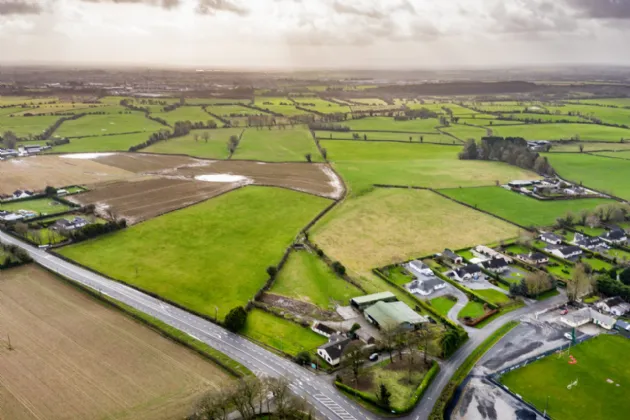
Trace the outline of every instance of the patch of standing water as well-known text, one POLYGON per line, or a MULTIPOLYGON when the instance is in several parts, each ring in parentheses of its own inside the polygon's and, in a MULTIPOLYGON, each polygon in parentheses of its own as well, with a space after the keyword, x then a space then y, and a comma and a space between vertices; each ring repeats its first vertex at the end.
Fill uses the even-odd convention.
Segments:
POLYGON ((95 159, 100 157, 104 157, 114 155, 114 153, 76 153, 74 154, 68 154, 59 156, 62 158, 77 159, 95 159))
POLYGON ((201 175, 195 176, 196 180, 208 182, 219 182, 223 183, 240 182, 244 182, 249 181, 249 178, 240 175, 224 174, 208 174, 206 175, 201 175))

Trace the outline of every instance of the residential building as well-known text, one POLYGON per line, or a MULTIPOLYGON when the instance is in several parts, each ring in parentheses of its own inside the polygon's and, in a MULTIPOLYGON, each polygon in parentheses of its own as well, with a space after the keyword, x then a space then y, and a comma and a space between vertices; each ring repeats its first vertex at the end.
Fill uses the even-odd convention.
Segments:
POLYGON ((474 248, 474 252, 480 255, 485 256, 491 258, 502 258, 510 264, 514 261, 511 260, 513 259, 508 256, 504 255, 497 251, 493 249, 483 245, 479 245, 474 248))
POLYGON ((79 229, 88 225, 90 223, 82 217, 76 217, 72 220, 68 220, 63 218, 56 221, 50 229, 61 231, 60 230, 72 231, 73 230, 79 229))
POLYGON ((362 311, 380 301, 389 302, 394 302, 398 300, 392 292, 387 291, 384 292, 368 295, 357 297, 355 297, 350 300, 351 306, 360 311, 362 311))
POLYGON ((515 180, 508 182, 509 187, 517 188, 528 187, 534 185, 534 182, 529 180, 515 180))
POLYGON ((413 274, 418 275, 418 272, 420 275, 429 276, 434 276, 434 274, 430 267, 423 262, 418 260, 415 260, 408 263, 407 267, 413 274))
POLYGON ((478 277, 482 271, 478 265, 474 264, 470 264, 459 268, 451 272, 451 277, 459 281, 467 281, 478 277))
POLYGON ((621 228, 615 228, 599 236, 602 240, 609 244, 622 244, 628 241, 627 233, 621 228))
POLYGON ((331 341, 317 349, 317 354, 332 366, 337 366, 340 362, 344 351, 347 346, 352 340, 349 338, 342 338, 340 339, 331 341))
POLYGON ((602 314, 588 307, 561 316, 560 320, 570 327, 576 328, 592 322, 593 324, 598 325, 605 329, 610 330, 613 328, 616 322, 615 318, 602 314))
POLYGON ((364 315, 369 322, 380 328, 397 328, 401 327, 407 329, 412 329, 422 323, 428 322, 427 318, 417 313, 411 308, 403 302, 388 302, 380 301, 365 310, 364 315))
POLYGON ((496 273, 502 273, 509 270, 509 264, 505 259, 501 258, 493 258, 483 262, 480 264, 487 270, 496 273))
POLYGON ((614 327, 615 330, 628 334, 630 334, 630 323, 620 320, 617 320, 614 327))
POLYGON ((318 334, 319 334, 328 338, 338 333, 336 330, 323 324, 319 322, 315 322, 311 329, 318 334))
POLYGON ((515 257, 527 264, 534 265, 540 265, 545 264, 549 262, 549 258, 547 255, 540 252, 531 252, 528 254, 519 254, 515 257))
POLYGON ((562 237, 556 234, 549 232, 545 232, 540 235, 540 239, 545 242, 549 244, 556 245, 558 245, 562 243, 563 239, 562 237))
POLYGON ((553 249, 547 249, 547 251, 556 256, 563 259, 569 259, 574 258, 579 256, 583 253, 579 246, 566 246, 561 248, 553 249))
POLYGON ((626 302, 620 297, 612 297, 596 303, 595 306, 603 312, 611 314, 615 316, 622 316, 629 312, 630 312, 630 305, 626 302))
POLYGON ((447 260, 454 264, 462 264, 463 262, 463 257, 462 257, 451 250, 450 249, 446 249, 442 252, 442 256, 447 260))
POLYGON ((579 233, 575 233, 573 243, 578 246, 589 250, 593 250, 600 247, 607 247, 606 243, 604 242, 602 238, 598 237, 592 237, 579 233))
POLYGON ((419 294, 425 296, 432 294, 433 292, 446 287, 446 284, 441 280, 434 276, 430 278, 419 279, 415 280, 410 284, 409 289, 410 293, 419 294))

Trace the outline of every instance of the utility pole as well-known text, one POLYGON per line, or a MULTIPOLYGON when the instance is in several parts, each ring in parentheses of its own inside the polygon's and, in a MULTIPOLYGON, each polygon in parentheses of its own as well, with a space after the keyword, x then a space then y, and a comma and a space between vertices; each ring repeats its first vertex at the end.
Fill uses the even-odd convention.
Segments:
POLYGON ((218 322, 218 306, 215 306, 215 322, 218 322))
POLYGON ((545 418, 547 417, 547 413, 548 409, 549 401, 550 396, 547 396, 546 405, 545 409, 543 414, 545 418))

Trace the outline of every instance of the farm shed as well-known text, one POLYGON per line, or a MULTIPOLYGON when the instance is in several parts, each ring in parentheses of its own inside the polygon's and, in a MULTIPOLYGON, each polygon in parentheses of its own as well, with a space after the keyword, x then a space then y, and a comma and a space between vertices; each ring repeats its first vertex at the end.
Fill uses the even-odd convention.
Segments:
POLYGON ((412 329, 419 324, 427 322, 427 318, 420 315, 403 302, 386 302, 380 301, 365 310, 365 316, 368 321, 380 328, 394 328, 402 326, 403 328, 412 329))
POLYGON ((395 295, 391 292, 387 291, 388 292, 383 292, 364 296, 356 297, 351 299, 351 306, 361 311, 365 310, 367 307, 371 306, 380 301, 387 302, 394 302, 398 300, 395 295))

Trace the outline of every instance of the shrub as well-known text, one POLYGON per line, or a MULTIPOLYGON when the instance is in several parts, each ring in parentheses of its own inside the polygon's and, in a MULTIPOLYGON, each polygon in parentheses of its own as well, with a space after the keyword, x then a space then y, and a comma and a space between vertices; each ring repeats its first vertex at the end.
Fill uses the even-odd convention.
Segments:
POLYGON ((336 261, 332 263, 332 267, 333 269, 338 275, 342 276, 346 274, 346 270, 345 266, 338 261, 336 261))
POLYGON ((227 315, 224 322, 226 328, 233 332, 237 332, 241 330, 245 325, 247 318, 247 313, 243 307, 239 306, 240 307, 233 308, 227 315))

